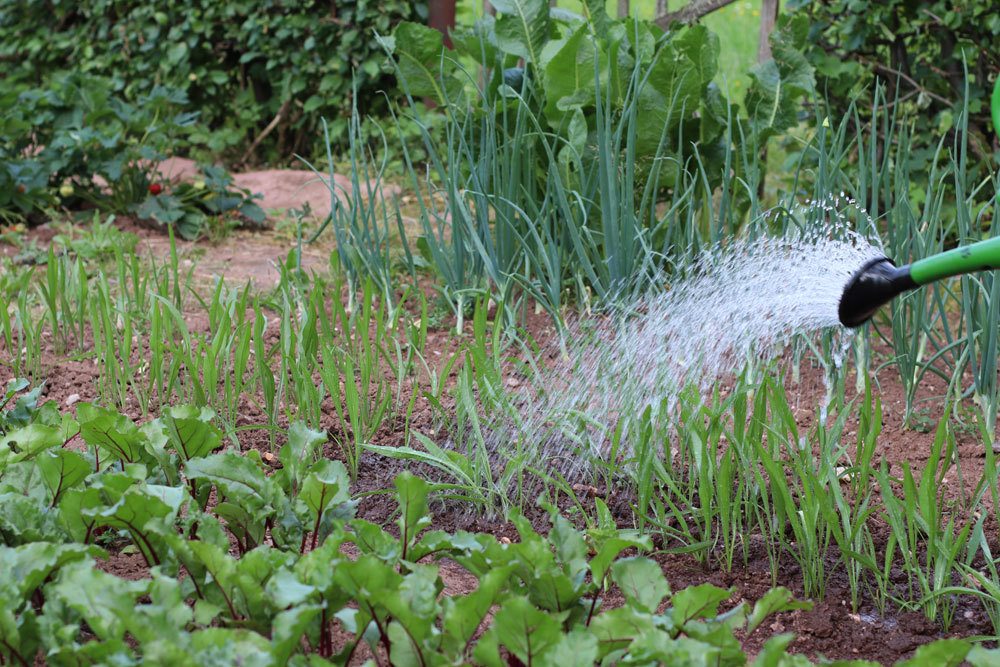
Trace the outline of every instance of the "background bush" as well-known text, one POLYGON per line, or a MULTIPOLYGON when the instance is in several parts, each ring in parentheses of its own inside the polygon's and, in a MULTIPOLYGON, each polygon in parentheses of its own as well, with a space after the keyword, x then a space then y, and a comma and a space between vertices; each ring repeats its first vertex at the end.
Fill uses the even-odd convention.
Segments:
POLYGON ((990 120, 989 95, 1000 67, 1000 52, 995 48, 1000 34, 1000 5, 992 0, 973 0, 969 2, 893 0, 874 2, 855 0, 793 0, 787 7, 807 13, 810 21, 811 60, 816 68, 819 92, 832 104, 834 116, 846 110, 851 100, 857 100, 861 108, 871 104, 876 79, 886 86, 888 102, 898 101, 897 112, 913 124, 913 133, 924 148, 910 153, 910 169, 918 174, 928 169, 939 137, 955 130, 965 94, 965 66, 968 70, 969 122, 971 156, 983 163, 996 147, 990 120))
POLYGON ((168 0, 152 3, 115 0, 86 0, 82 2, 0 0, 0 80, 5 88, 42 87, 58 72, 67 70, 109 77, 115 92, 132 101, 164 84, 180 90, 200 113, 200 131, 189 139, 233 160, 289 161, 293 153, 310 153, 321 135, 320 117, 330 120, 333 143, 346 142, 346 125, 351 112, 353 77, 357 76, 357 106, 362 115, 379 114, 386 106, 382 91, 392 92, 392 77, 383 70, 385 55, 375 33, 388 34, 399 20, 423 20, 427 14, 425 2, 352 0, 330 2, 273 0, 217 3, 209 0, 168 0), (248 149, 280 112, 280 118, 269 134, 249 153, 248 149))

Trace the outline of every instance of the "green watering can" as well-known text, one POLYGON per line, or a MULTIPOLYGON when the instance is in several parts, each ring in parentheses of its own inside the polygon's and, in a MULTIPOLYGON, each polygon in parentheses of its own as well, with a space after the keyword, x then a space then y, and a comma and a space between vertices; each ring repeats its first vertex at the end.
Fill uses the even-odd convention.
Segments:
MULTIPOLYGON (((897 267, 889 258, 881 257, 871 260, 860 267, 848 281, 841 296, 838 308, 839 321, 846 327, 858 327, 871 318, 880 307, 901 293, 947 277, 976 271, 1000 269, 1000 236, 924 258, 905 266, 897 267)), ((991 102, 992 117, 995 130, 1000 133, 1000 76, 994 86, 991 102)))

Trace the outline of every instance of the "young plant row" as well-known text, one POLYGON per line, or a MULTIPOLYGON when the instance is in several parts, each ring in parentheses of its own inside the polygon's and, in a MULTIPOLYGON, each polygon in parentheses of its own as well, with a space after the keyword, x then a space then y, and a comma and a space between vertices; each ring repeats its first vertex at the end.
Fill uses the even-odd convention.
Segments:
MULTIPOLYGON (((524 517, 511 515, 519 537, 514 542, 489 535, 429 530, 431 485, 405 472, 396 479, 393 496, 399 507, 393 527, 357 520, 345 466, 320 456, 324 436, 297 424, 288 433, 274 470, 253 452, 221 451, 225 440, 208 410, 175 406, 141 427, 114 411, 81 404, 76 415, 60 414, 52 402, 39 407, 29 392, 1 414, 0 465, 0 563, 0 658, 5 664, 30 665, 40 656, 52 665, 121 662, 282 665, 348 664, 367 653, 370 664, 418 665, 475 664, 690 664, 743 665, 747 660, 734 633, 749 636, 772 614, 806 607, 782 588, 773 589, 752 605, 732 602, 732 591, 705 584, 673 592, 655 561, 635 554, 650 549, 649 537, 617 528, 605 508, 593 526, 580 530, 552 509, 548 538, 540 535, 524 517), (146 576, 128 580, 107 572, 100 562, 132 552, 142 555, 146 576), (445 585, 453 569, 476 583, 466 592, 449 594, 445 585), (621 606, 606 607, 602 601, 613 588, 622 598, 621 606)), ((914 659, 987 664, 997 656, 963 641, 949 640, 921 647, 914 659)), ((768 638, 754 665, 812 664, 786 653, 791 634, 768 638)))
POLYGON ((661 531, 671 547, 728 571, 739 561, 745 566, 761 547, 770 561, 772 582, 789 563, 797 565, 806 597, 822 600, 829 582, 840 575, 846 578, 854 612, 870 604, 882 615, 890 606, 904 611, 920 611, 947 629, 962 598, 981 602, 1000 637, 996 542, 991 533, 996 522, 997 457, 988 449, 982 479, 962 474, 949 408, 939 422, 925 464, 891 466, 878 454, 883 418, 880 402, 869 389, 854 402, 845 402, 842 381, 824 418, 806 430, 797 423, 782 378, 767 374, 758 380, 745 375, 726 396, 718 394, 705 401, 694 395, 688 396, 675 420, 665 425, 651 421, 647 412, 630 460, 622 460, 620 473, 629 476, 637 491, 635 510, 640 527, 661 531), (849 420, 856 415, 856 434, 848 433, 849 420))

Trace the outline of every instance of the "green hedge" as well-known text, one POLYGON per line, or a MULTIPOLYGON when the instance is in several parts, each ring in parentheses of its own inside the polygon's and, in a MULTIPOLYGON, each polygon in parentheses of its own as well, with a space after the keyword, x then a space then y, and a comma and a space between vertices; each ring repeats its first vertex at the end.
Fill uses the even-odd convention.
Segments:
POLYGON ((425 2, 358 0, 279 0, 216 2, 209 0, 167 0, 141 3, 130 0, 0 0, 0 80, 5 88, 44 86, 55 73, 65 70, 109 77, 114 91, 133 101, 162 84, 185 91, 193 109, 199 110, 203 134, 191 138, 215 153, 238 159, 281 111, 281 119, 254 151, 251 160, 287 159, 295 152, 309 153, 321 138, 320 118, 329 119, 334 140, 346 135, 356 71, 360 113, 378 115, 385 106, 384 90, 392 96, 393 80, 383 67, 386 58, 375 34, 389 34, 398 21, 425 19, 425 2))
POLYGON ((791 0, 787 8, 807 13, 811 21, 810 40, 814 46, 810 58, 817 70, 817 89, 842 112, 853 99, 869 103, 875 79, 884 83, 889 102, 898 100, 897 111, 911 123, 923 149, 910 155, 910 168, 917 173, 928 171, 934 148, 942 136, 954 130, 959 122, 968 83, 968 117, 971 149, 970 158, 984 162, 996 145, 990 120, 989 95, 995 78, 1000 72, 1000 4, 993 0, 971 0, 967 2, 894 0, 879 2, 856 0, 791 0))

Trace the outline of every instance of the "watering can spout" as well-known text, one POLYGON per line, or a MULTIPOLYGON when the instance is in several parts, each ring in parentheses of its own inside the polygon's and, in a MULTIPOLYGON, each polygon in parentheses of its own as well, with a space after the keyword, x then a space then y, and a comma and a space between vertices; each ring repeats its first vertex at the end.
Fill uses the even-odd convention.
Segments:
POLYGON ((879 308, 903 292, 918 287, 911 274, 910 266, 897 267, 888 257, 878 257, 867 262, 855 272, 845 286, 838 307, 838 318, 844 326, 851 328, 859 327, 871 318, 879 308))

